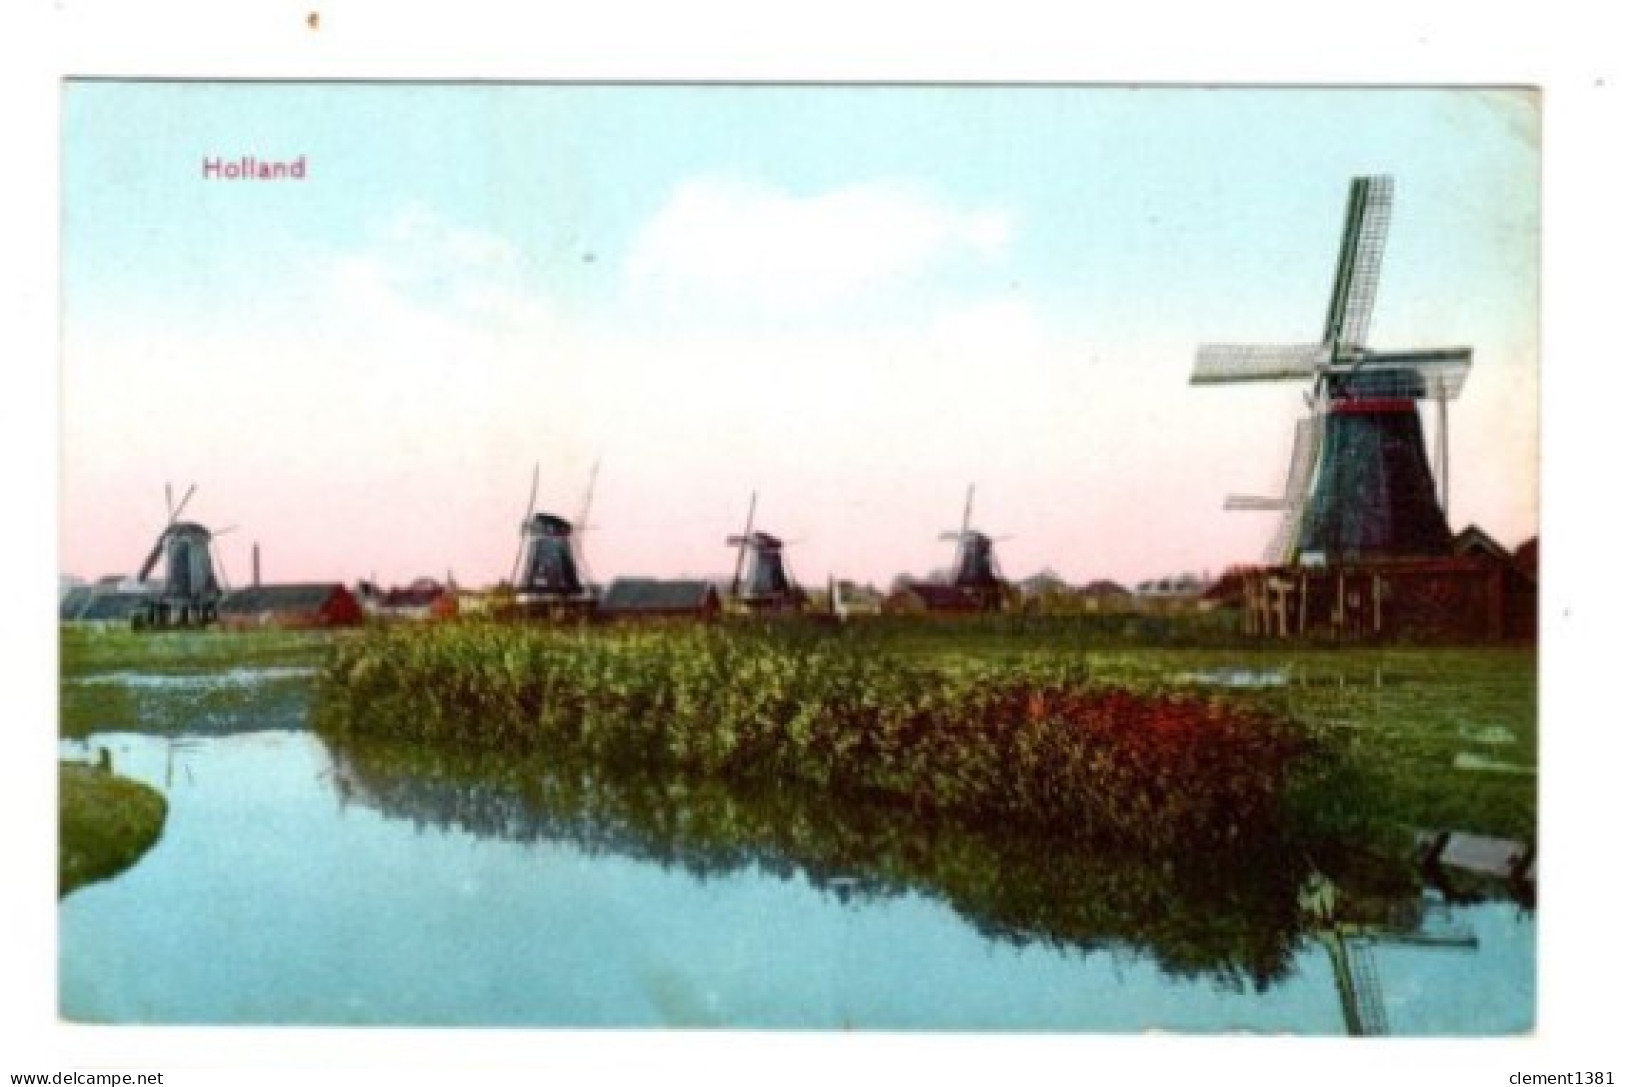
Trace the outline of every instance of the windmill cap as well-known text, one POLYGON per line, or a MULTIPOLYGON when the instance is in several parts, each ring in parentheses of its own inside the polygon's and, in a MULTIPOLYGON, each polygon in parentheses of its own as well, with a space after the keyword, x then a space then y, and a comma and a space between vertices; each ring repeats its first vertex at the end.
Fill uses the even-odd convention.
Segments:
POLYGON ((573 530, 571 523, 557 516, 546 513, 536 513, 527 524, 527 529, 530 533, 554 536, 570 536, 573 530))
POLYGON ((1334 374, 1330 379, 1332 396, 1347 397, 1421 398, 1428 396, 1428 386, 1422 375, 1415 370, 1401 369, 1363 371, 1357 369, 1344 374, 1334 374))
POLYGON ((175 522, 164 529, 163 535, 167 537, 188 536, 199 536, 208 537, 213 534, 203 525, 193 522, 175 522))
POLYGON ((734 536, 729 538, 731 543, 745 543, 754 548, 761 549, 778 549, 783 547, 783 541, 774 535, 761 531, 753 531, 747 536, 734 536))

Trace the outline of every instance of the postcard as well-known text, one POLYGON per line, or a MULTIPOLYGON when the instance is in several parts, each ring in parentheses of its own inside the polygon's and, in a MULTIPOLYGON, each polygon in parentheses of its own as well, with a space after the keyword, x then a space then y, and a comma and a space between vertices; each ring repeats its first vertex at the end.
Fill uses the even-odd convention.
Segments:
POLYGON ((1526 88, 99 79, 68 79, 62 91, 59 1014, 71 1024, 476 1027, 1109 1034, 1520 1037, 1536 1028, 1538 825, 1540 92, 1526 88))

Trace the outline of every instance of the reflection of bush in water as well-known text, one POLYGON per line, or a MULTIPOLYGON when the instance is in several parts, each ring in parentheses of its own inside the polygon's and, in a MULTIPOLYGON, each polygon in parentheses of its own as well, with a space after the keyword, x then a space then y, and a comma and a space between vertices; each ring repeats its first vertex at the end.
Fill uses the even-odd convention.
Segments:
POLYGON ((349 798, 397 818, 509 840, 564 842, 591 854, 617 854, 681 869, 701 880, 749 869, 787 879, 803 873, 811 884, 842 896, 862 899, 913 891, 943 900, 989 937, 1021 944, 1034 941, 1063 950, 1126 949, 1149 954, 1172 976, 1207 976, 1239 989, 1250 982, 1260 989, 1285 975, 1298 934, 1295 892, 1303 873, 1299 864, 1267 851, 1228 854, 1201 867, 1086 850, 1042 836, 1016 834, 915 813, 901 819, 896 806, 851 800, 832 805, 827 795, 787 783, 744 787, 707 779, 625 770, 609 774, 600 766, 356 738, 332 739, 339 784, 349 798))

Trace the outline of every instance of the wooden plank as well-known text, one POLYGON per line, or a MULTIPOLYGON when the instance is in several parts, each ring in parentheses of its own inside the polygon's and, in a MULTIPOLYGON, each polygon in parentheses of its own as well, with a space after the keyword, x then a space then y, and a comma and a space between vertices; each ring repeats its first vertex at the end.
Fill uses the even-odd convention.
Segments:
POLYGON ((1528 847, 1523 843, 1513 840, 1456 832, 1448 834, 1436 862, 1442 866, 1484 875, 1510 879, 1517 875, 1529 853, 1528 847))

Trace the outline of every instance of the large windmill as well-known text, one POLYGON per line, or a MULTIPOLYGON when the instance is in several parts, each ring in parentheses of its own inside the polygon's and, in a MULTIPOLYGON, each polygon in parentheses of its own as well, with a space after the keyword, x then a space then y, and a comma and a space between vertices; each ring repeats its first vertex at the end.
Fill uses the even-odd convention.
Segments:
POLYGON ((539 480, 539 465, 535 466, 526 515, 521 523, 519 547, 510 581, 515 591, 516 602, 525 610, 560 611, 591 607, 594 598, 590 586, 581 580, 586 568, 577 543, 578 528, 584 528, 590 510, 598 469, 594 464, 581 510, 575 524, 553 514, 535 510, 539 480))
POLYGON ((784 541, 774 535, 755 529, 754 522, 757 496, 753 491, 744 528, 741 533, 727 537, 726 543, 738 551, 732 586, 732 598, 739 607, 750 612, 799 611, 805 601, 805 594, 794 582, 785 565, 783 553, 784 541))
POLYGON ((1309 381, 1309 416, 1298 424, 1284 493, 1278 498, 1231 497, 1225 508, 1278 510, 1284 515, 1267 557, 1270 563, 1318 564, 1448 554, 1452 538, 1447 520, 1448 402, 1459 396, 1471 364, 1470 347, 1378 352, 1365 345, 1392 208, 1393 180, 1378 176, 1353 179, 1323 338, 1317 343, 1267 346, 1226 344, 1200 346, 1190 382, 1197 385, 1273 381, 1309 381), (1416 402, 1434 400, 1438 411, 1436 472, 1431 471, 1416 402))
POLYGON ((217 574, 213 545, 214 539, 232 529, 211 530, 198 523, 179 519, 196 491, 195 483, 189 487, 178 505, 173 501, 173 489, 166 484, 165 492, 168 520, 138 571, 136 579, 150 598, 146 607, 136 618, 136 626, 161 628, 207 624, 214 620, 225 588, 223 574, 217 574), (156 581, 152 577, 156 569, 161 575, 156 581))
POLYGON ((971 527, 975 487, 973 483, 968 490, 960 529, 941 532, 939 539, 956 543, 953 562, 948 575, 948 584, 975 596, 982 607, 991 608, 1002 604, 1007 584, 999 568, 993 544, 1009 537, 993 538, 971 527))

